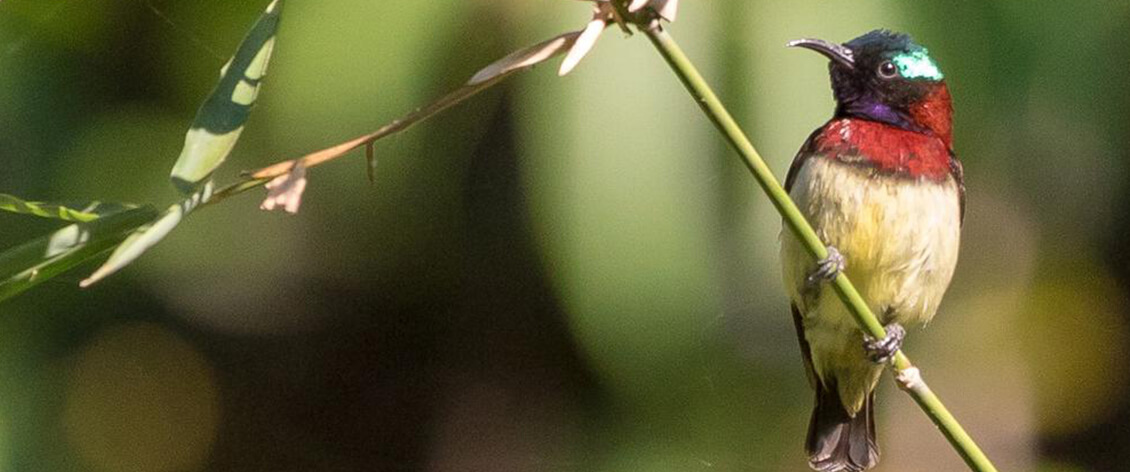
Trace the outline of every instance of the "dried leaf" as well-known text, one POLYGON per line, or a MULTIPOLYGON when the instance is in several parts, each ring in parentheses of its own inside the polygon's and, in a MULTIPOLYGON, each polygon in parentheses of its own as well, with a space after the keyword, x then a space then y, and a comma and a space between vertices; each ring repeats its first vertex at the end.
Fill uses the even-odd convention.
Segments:
POLYGON ((375 144, 371 142, 366 145, 366 170, 368 179, 370 183, 375 182, 377 160, 375 154, 375 144))
POLYGON ((399 118, 370 133, 296 159, 278 163, 254 171, 246 172, 245 176, 258 180, 273 179, 290 172, 298 162, 308 168, 326 163, 362 146, 366 146, 382 138, 398 133, 447 109, 462 102, 497 83, 509 75, 534 66, 564 52, 575 43, 581 32, 577 31, 564 34, 509 55, 478 72, 463 86, 438 99, 399 118))
POLYGON ((516 71, 534 66, 560 54, 574 45, 582 32, 569 32, 561 35, 528 48, 517 51, 489 65, 477 73, 467 82, 467 86, 474 86, 498 79, 516 71))

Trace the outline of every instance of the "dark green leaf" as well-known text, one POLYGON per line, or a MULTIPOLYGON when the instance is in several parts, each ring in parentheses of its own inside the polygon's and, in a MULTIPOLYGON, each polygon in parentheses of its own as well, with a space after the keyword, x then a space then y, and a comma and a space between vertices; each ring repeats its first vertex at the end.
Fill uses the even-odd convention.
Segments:
POLYGON ((27 201, 11 195, 0 194, 0 210, 4 211, 72 222, 88 222, 103 216, 136 207, 135 205, 97 202, 83 203, 55 203, 31 201, 27 201))
POLYGON ((112 248, 120 242, 132 231, 156 217, 156 211, 150 207, 140 207, 116 213, 88 222, 74 223, 45 236, 12 248, 0 253, 0 301, 10 298, 112 248))
POLYGON ((186 136, 185 145, 171 173, 172 182, 183 194, 190 195, 196 193, 228 156, 236 144, 255 102, 272 53, 283 0, 274 0, 249 32, 233 56, 221 71, 221 77, 216 87, 200 108, 186 136))
POLYGON ((168 235, 183 219, 187 215, 210 197, 213 189, 210 179, 198 192, 187 199, 171 206, 158 218, 147 223, 133 231, 114 251, 108 260, 91 275, 79 284, 83 287, 87 287, 118 271, 134 261, 146 251, 155 245, 168 235))

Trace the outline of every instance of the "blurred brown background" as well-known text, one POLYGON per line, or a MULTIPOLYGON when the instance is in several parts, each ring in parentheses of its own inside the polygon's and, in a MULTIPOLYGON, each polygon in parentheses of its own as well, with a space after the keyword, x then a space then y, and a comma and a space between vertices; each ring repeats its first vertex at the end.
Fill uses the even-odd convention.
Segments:
MULTIPOLYGON (((0 306, 0 470, 55 471, 804 471, 803 440, 811 400, 777 273, 779 218, 646 41, 610 30, 573 75, 560 79, 545 65, 377 147, 380 160, 376 185, 366 182, 361 154, 313 171, 303 211, 295 217, 259 212, 256 194, 197 213, 137 264, 89 291, 76 285, 93 267, 81 268, 0 306)), ((969 202, 960 270, 938 317, 926 330, 911 333, 906 347, 933 386, 1003 471, 1117 471, 1130 462, 1127 346, 1129 305, 1127 140, 1130 136, 1130 1, 797 2, 685 0, 673 33, 698 63, 780 176, 805 137, 833 111, 824 62, 782 45, 808 35, 842 42, 878 26, 910 32, 938 58, 956 99, 956 147, 966 166, 969 202)), ((166 180, 191 117, 266 1, 6 0, 0 4, 0 191, 34 199, 170 203, 176 196, 166 180)), ((220 182, 231 182, 237 171, 302 154, 362 134, 458 85, 490 60, 588 21, 588 5, 566 0, 290 0, 260 104, 220 182)), ((912 403, 884 379, 879 419, 884 471, 964 471, 960 460, 912 403)), ((52 229, 51 222, 0 213, 0 246, 8 247, 52 229)))

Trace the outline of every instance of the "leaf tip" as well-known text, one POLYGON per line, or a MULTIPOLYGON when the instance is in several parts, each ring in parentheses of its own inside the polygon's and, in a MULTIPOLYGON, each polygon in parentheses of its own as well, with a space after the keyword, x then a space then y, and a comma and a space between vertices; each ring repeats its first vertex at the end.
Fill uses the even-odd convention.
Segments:
POLYGON ((79 286, 82 290, 88 288, 102 280, 117 271, 115 270, 107 270, 106 266, 101 267, 89 276, 79 282, 79 286))

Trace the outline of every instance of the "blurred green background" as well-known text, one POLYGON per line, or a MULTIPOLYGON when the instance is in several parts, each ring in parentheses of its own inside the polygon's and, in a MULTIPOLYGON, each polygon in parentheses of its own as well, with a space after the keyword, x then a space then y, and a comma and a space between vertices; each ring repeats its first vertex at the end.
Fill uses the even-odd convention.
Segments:
MULTIPOLYGON (((90 264, 0 305, 0 471, 330 471, 361 470, 496 471, 804 471, 803 437, 812 405, 776 265, 779 218, 646 41, 610 30, 572 76, 556 78, 554 63, 519 76, 432 121, 379 144, 377 184, 367 183, 362 154, 313 170, 302 213, 294 217, 258 211, 259 191, 195 214, 138 263, 90 290, 77 289, 90 264)), ((685 0, 673 30, 780 176, 806 136, 832 114, 825 62, 782 45, 800 36, 843 41, 880 26, 911 33, 939 59, 955 98, 957 151, 965 163, 969 200, 959 272, 935 322, 909 336, 906 347, 938 393, 1003 471, 1117 471, 1130 462, 1128 320, 1130 205, 1126 143, 1130 133, 1130 1, 1013 0, 942 2, 685 0)), ((169 204, 176 196, 166 177, 197 107, 214 85, 219 70, 267 2, 217 0, 7 0, 0 4, 0 192, 51 200, 115 200, 169 204)), ((352 139, 447 91, 499 56, 587 22, 589 5, 566 0, 291 0, 286 7, 272 68, 243 140, 219 178, 230 183, 238 172, 352 139)), ((878 418, 884 470, 964 471, 961 461, 910 400, 884 379, 878 418)), ((0 213, 0 248, 10 247, 57 226, 50 222, 0 213)))

